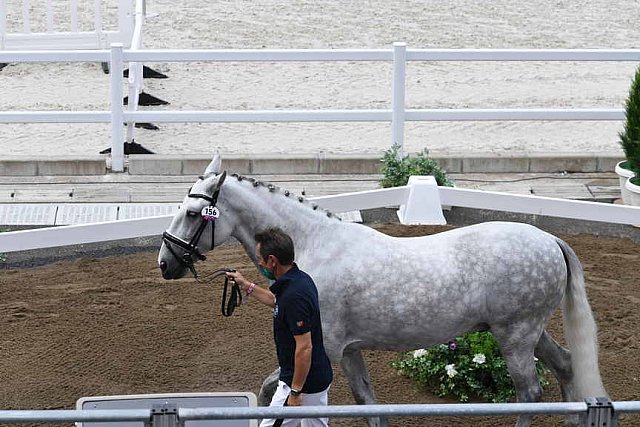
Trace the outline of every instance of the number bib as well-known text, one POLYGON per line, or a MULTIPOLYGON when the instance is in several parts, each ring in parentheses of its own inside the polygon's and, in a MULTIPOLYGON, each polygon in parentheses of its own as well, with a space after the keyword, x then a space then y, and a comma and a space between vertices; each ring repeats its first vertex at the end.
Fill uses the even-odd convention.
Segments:
POLYGON ((202 209, 201 214, 202 218, 207 221, 211 221, 215 220, 220 217, 218 216, 220 215, 219 211, 216 207, 212 206, 207 206, 202 209))

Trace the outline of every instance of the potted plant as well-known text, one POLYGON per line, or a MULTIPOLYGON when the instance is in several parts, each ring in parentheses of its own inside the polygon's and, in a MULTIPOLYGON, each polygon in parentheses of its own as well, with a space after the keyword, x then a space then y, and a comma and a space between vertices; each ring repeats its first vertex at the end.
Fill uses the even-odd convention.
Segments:
POLYGON ((620 143, 625 155, 626 160, 618 163, 616 166, 616 172, 620 178, 620 184, 623 200, 625 204, 640 205, 640 183, 639 179, 640 175, 640 68, 639 66, 632 81, 625 107, 625 121, 623 131, 619 133, 620 143))
POLYGON ((400 155, 399 146, 395 144, 392 147, 384 152, 382 171, 383 177, 380 183, 383 188, 386 188, 407 185, 410 176, 429 175, 433 176, 439 186, 448 186, 453 187, 453 182, 446 176, 446 172, 442 170, 436 160, 432 159, 429 155, 429 151, 425 148, 414 157, 400 155))

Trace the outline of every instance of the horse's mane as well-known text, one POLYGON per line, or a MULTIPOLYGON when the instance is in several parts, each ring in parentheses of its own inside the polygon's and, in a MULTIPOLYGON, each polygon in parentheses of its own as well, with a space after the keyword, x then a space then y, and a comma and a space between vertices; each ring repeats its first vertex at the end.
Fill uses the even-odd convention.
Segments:
POLYGON ((324 212, 327 217, 337 219, 338 221, 342 221, 342 219, 329 210, 321 208, 317 203, 311 202, 304 197, 304 191, 302 195, 297 195, 287 190, 282 189, 274 184, 258 180, 234 173, 229 176, 237 179, 238 183, 245 181, 251 184, 254 188, 265 187, 271 192, 278 193, 285 197, 293 199, 297 199, 300 204, 318 212, 324 212))

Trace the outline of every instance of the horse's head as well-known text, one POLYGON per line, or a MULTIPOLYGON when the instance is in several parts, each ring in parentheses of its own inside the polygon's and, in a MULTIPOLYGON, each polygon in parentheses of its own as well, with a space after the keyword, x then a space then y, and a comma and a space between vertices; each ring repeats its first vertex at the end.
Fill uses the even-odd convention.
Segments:
POLYGON ((225 218, 225 208, 224 203, 218 201, 227 172, 220 173, 220 158, 216 155, 206 169, 204 174, 191 188, 183 201, 179 211, 173 219, 168 230, 163 233, 163 243, 160 250, 158 260, 159 266, 165 279, 177 279, 182 277, 189 271, 195 274, 194 264, 206 258, 204 254, 229 238, 232 232, 233 226, 229 218, 225 218))

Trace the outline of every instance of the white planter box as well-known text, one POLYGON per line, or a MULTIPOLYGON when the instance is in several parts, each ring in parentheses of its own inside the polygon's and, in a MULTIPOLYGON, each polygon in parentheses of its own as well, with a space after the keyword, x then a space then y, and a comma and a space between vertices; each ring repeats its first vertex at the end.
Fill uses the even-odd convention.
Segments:
POLYGON ((617 163, 615 167, 615 171, 619 178, 621 194, 622 199, 624 204, 631 204, 630 199, 632 197, 629 191, 625 186, 628 179, 634 177, 634 174, 631 170, 625 169, 620 166, 625 161, 622 161, 617 163))
POLYGON ((634 206, 640 206, 640 186, 632 183, 630 178, 626 180, 625 187, 628 193, 629 201, 624 203, 634 206))

